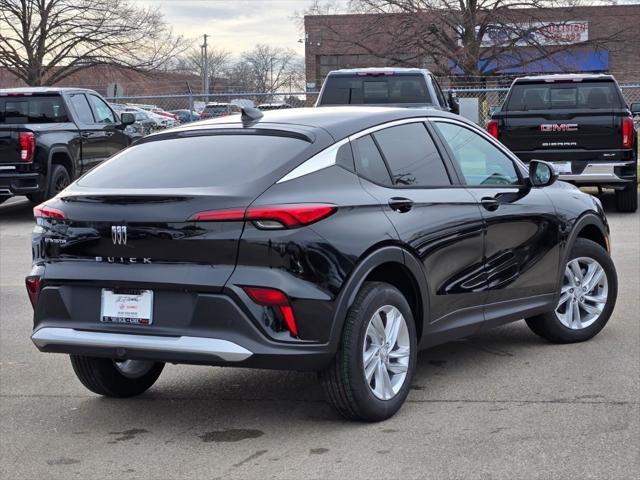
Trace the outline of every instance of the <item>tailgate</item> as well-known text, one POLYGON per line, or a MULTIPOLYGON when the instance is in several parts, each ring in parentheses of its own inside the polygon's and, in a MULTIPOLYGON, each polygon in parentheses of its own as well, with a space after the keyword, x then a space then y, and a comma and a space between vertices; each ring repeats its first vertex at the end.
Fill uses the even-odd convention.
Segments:
POLYGON ((505 119, 505 126, 500 133, 500 141, 515 152, 520 151, 570 149, 595 150, 620 149, 620 136, 616 134, 615 118, 613 111, 599 111, 575 111, 571 113, 562 113, 548 112, 544 113, 528 112, 508 112, 505 119))
POLYGON ((48 202, 64 213, 65 219, 38 218, 33 240, 34 262, 48 262, 46 277, 48 281, 62 280, 73 281, 95 280, 160 284, 180 284, 186 282, 203 285, 208 291, 221 289, 235 267, 238 243, 244 226, 243 221, 217 222, 196 222, 189 219, 194 212, 210 209, 213 204, 223 208, 235 203, 238 199, 210 196, 140 195, 132 196, 95 194, 90 196, 66 196, 64 201, 56 200, 48 202))
POLYGON ((19 133, 14 128, 5 126, 0 128, 0 165, 7 164, 13 164, 20 163, 21 159, 19 140, 19 133))

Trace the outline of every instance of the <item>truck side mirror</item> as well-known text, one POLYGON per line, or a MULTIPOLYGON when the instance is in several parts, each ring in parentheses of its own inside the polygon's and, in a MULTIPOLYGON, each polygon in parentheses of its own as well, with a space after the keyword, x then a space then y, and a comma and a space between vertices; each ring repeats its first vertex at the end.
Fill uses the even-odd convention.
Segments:
POLYGON ((529 161, 529 182, 534 187, 544 187, 552 185, 558 178, 558 174, 551 163, 540 160, 534 160, 529 161))
POLYGON ((631 113, 634 115, 640 115, 640 103, 638 102, 634 102, 636 103, 632 103, 630 107, 631 113))
POLYGON ((455 114, 459 114, 460 112, 459 103, 457 98, 452 90, 449 90, 448 93, 448 98, 447 98, 449 106, 451 112, 455 114))
POLYGON ((135 123, 135 115, 132 113, 128 112, 124 112, 120 114, 120 116, 121 124, 125 126, 135 123))

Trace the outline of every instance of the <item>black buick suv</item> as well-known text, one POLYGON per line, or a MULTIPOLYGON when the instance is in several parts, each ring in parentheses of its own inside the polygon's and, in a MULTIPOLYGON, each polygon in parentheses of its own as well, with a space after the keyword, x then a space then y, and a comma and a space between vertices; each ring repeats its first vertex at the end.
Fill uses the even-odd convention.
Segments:
POLYGON ((196 123, 148 136, 80 178, 56 197, 35 208, 36 225, 33 235, 33 267, 25 283, 35 311, 32 340, 41 351, 67 353, 79 380, 92 392, 117 398, 141 394, 156 381, 166 362, 317 371, 328 399, 346 418, 373 421, 393 416, 408 395, 418 350, 522 318, 537 335, 558 343, 588 340, 602 329, 612 313, 617 293, 616 271, 609 255, 609 230, 599 200, 561 181, 548 163, 533 160, 527 169, 509 150, 477 126, 453 114, 435 110, 374 107, 331 107, 266 112, 246 108, 241 115, 196 123))

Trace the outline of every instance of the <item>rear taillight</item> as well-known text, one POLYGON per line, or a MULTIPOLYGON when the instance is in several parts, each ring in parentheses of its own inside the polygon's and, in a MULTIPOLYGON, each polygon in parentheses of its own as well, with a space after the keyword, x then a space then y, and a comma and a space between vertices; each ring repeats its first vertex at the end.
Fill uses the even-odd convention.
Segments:
POLYGON ((296 228, 312 224, 333 214, 337 209, 336 205, 326 204, 286 204, 269 206, 251 207, 245 211, 240 209, 216 210, 201 212, 194 215, 189 219, 193 221, 252 221, 260 229, 271 229, 296 228))
POLYGON ((278 309, 281 316, 285 323, 286 327, 293 336, 298 336, 298 330, 294 314, 288 298, 282 291, 276 289, 260 287, 242 287, 252 301, 258 305, 278 309))
POLYGON ((622 121, 622 148, 631 148, 633 145, 633 127, 634 125, 632 117, 625 117, 622 121))
POLYGON ((41 284, 41 276, 27 276, 25 280, 26 287, 29 298, 33 308, 36 306, 41 284))
POLYGON ((33 212, 34 218, 65 219, 66 217, 63 211, 55 208, 50 207, 43 203, 33 208, 33 212))
POLYGON ((33 161, 35 150, 35 140, 33 132, 21 132, 19 136, 20 150, 21 160, 27 162, 33 161))
POLYGON ((498 122, 495 120, 490 120, 487 125, 487 130, 490 135, 497 139, 499 134, 498 122))

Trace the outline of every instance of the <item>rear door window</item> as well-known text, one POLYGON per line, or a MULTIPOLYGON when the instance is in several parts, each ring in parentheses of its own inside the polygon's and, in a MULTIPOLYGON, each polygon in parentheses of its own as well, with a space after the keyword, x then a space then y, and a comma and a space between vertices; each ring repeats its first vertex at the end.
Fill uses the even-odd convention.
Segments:
POLYGON ((6 97, 0 97, 0 123, 11 124, 48 123, 63 123, 69 121, 68 116, 61 96, 8 96, 6 97))
POLYGON ((362 177, 375 183, 388 186, 392 186, 390 175, 378 148, 370 134, 366 136, 356 139, 353 143, 356 154, 356 171, 362 177))
POLYGON ((452 184, 440 155, 424 124, 420 122, 396 126, 375 132, 373 136, 379 145, 390 171, 393 185, 400 186, 443 186, 452 184))
POLYGON ((85 187, 106 188, 151 188, 228 187, 252 182, 267 176, 302 152, 310 145, 307 141, 289 137, 258 135, 219 135, 214 135, 161 140, 138 144, 124 150, 85 175, 78 184, 85 187))
POLYGON ((406 75, 396 75, 372 74, 360 75, 354 74, 352 75, 332 75, 327 78, 320 101, 320 105, 370 104, 403 104, 407 103, 432 104, 432 100, 428 92, 424 77, 418 74, 406 75))
POLYGON ((90 106, 84 94, 74 94, 70 96, 70 100, 73 107, 81 123, 86 124, 91 124, 96 123, 90 106))
POLYGON ((516 84, 512 87, 506 110, 511 111, 543 110, 548 109, 565 109, 578 108, 582 109, 597 108, 619 108, 623 105, 614 82, 608 81, 601 82, 582 82, 535 84, 516 84))

